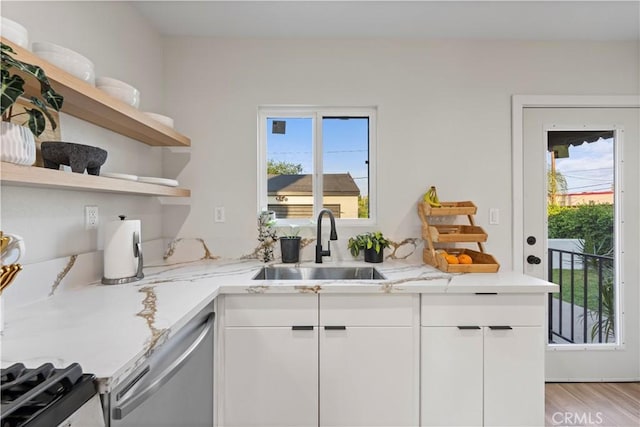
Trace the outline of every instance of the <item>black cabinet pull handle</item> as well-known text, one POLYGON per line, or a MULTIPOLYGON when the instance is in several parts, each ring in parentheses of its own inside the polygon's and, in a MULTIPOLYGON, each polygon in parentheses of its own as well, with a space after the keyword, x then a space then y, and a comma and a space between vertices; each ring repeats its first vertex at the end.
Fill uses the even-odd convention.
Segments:
POLYGON ((495 292, 476 292, 475 295, 496 295, 499 293, 495 292))
POLYGON ((327 330, 346 330, 346 326, 324 326, 324 329, 327 330))
POLYGON ((314 326, 300 325, 295 325, 297 326, 292 326, 292 330, 313 330, 314 328, 314 326))
POLYGON ((477 330, 481 329, 480 326, 458 326, 456 327, 460 330, 477 330))
POLYGON ((490 326, 488 327, 492 330, 510 330, 514 329, 510 326, 507 326, 500 325, 496 326, 490 326))

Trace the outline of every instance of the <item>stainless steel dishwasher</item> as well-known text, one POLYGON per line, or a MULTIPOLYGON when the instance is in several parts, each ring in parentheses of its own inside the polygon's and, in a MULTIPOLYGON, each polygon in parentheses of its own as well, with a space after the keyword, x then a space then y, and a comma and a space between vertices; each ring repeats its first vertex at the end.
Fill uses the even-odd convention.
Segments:
POLYGON ((174 336, 156 350, 144 364, 110 393, 102 396, 107 427, 157 427, 161 426, 208 427, 213 426, 213 379, 214 319, 213 304, 203 310, 174 336))

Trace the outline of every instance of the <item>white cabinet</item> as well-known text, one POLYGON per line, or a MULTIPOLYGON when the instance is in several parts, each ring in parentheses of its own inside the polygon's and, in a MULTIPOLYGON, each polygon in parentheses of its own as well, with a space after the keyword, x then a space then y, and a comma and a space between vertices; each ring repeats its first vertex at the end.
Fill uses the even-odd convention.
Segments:
POLYGON ((224 295, 221 306, 221 331, 218 391, 218 425, 222 427, 243 426, 350 426, 535 426, 544 424, 544 294, 478 295, 450 294, 368 294, 325 294, 257 295, 224 295))
POLYGON ((418 319, 419 301, 417 295, 320 295, 320 426, 417 426, 419 417, 419 352, 418 319))
POLYGON ((222 359, 218 401, 219 407, 220 426, 256 426, 291 427, 318 426, 318 332, 317 295, 243 295, 239 296, 226 296, 224 300, 224 327, 222 337, 222 359))
POLYGON ((219 394, 219 426, 417 426, 419 418, 419 295, 384 295, 230 295, 224 296, 222 354, 219 394))
POLYGON ((459 329, 455 327, 423 327, 421 335, 422 347, 421 386, 421 426, 482 426, 483 406, 483 338, 481 329, 459 329))
POLYGON ((544 300, 542 295, 423 295, 421 343, 422 349, 421 380, 421 426, 544 426, 544 300))
POLYGON ((234 327, 225 329, 224 370, 224 426, 317 426, 318 414, 318 379, 317 375, 318 353, 317 329, 307 330, 294 330, 290 327, 250 327, 244 328, 234 327))
POLYGON ((514 327, 508 330, 497 330, 484 327, 484 426, 544 426, 544 332, 540 325, 530 327, 514 327))

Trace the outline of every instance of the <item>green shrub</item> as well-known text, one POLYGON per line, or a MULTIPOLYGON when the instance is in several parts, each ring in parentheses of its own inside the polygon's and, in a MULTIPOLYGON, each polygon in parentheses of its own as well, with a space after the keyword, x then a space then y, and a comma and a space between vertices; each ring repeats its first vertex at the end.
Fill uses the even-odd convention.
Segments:
POLYGON ((593 203, 569 207, 553 206, 548 206, 548 238, 584 239, 584 253, 612 256, 614 244, 614 208, 612 204, 597 204, 593 203))

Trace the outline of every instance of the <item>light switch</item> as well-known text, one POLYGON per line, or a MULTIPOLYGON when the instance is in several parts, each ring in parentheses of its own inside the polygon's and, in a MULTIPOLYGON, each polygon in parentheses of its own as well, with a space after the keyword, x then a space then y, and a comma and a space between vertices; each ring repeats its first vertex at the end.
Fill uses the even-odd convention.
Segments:
POLYGON ((490 208, 489 215, 489 224, 492 225, 498 225, 499 223, 499 209, 497 208, 490 208))
POLYGON ((225 208, 223 207, 216 207, 214 213, 214 221, 220 223, 225 222, 225 208))

